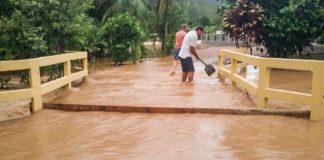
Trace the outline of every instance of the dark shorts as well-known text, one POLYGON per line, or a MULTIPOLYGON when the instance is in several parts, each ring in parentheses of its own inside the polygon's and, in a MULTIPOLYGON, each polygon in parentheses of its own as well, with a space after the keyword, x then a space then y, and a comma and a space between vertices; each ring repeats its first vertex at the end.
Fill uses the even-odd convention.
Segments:
POLYGON ((179 60, 179 53, 181 48, 178 48, 174 49, 173 53, 174 57, 174 60, 179 60))
POLYGON ((193 63, 192 57, 188 57, 185 59, 180 58, 180 60, 182 67, 182 71, 185 72, 193 72, 195 71, 193 63))

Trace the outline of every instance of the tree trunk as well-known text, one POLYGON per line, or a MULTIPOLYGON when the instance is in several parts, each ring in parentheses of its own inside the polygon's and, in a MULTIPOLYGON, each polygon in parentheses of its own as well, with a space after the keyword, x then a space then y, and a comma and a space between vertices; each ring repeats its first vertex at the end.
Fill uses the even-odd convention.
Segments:
POLYGON ((236 48, 240 48, 239 42, 237 37, 234 37, 235 41, 236 48))
MULTIPOLYGON (((169 21, 168 13, 169 13, 170 6, 172 2, 168 1, 170 0, 165 0, 163 5, 162 4, 161 2, 160 7, 164 8, 163 7, 164 5, 165 9, 163 15, 162 13, 164 21, 165 22, 164 25, 164 33, 162 43, 162 52, 165 56, 167 52, 168 37, 168 33, 169 21)), ((161 12, 161 8, 160 9, 161 12)))
POLYGON ((154 54, 153 52, 155 58, 156 56, 156 40, 154 36, 153 43, 153 50, 154 54))
POLYGON ((166 55, 167 51, 168 37, 168 20, 165 21, 167 21, 164 27, 165 27, 164 30, 165 34, 164 32, 164 37, 162 47, 163 45, 162 49, 163 47, 163 54, 166 55))

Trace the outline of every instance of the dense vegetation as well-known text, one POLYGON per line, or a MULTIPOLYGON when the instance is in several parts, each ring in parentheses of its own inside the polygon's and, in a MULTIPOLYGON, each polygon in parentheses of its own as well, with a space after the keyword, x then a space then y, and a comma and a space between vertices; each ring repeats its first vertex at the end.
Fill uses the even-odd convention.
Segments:
POLYGON ((91 57, 108 56, 118 62, 137 59, 143 56, 141 45, 144 40, 150 39, 151 35, 156 35, 162 43, 163 54, 167 55, 173 47, 174 34, 182 23, 187 23, 192 28, 199 25, 205 26, 208 33, 223 29, 223 17, 226 16, 225 23, 225 32, 236 38, 244 41, 244 46, 251 46, 250 43, 254 42, 262 47, 265 47, 270 56, 283 57, 289 57, 290 55, 301 54, 305 47, 311 46, 311 42, 320 37, 319 41, 324 43, 324 17, 323 0, 274 0, 268 1, 258 0, 142 0, 41 0, 2 0, 0 4, 0 60, 22 59, 63 53, 67 50, 87 50, 91 57))
POLYGON ((320 0, 273 0, 269 1, 257 0, 239 0, 236 2, 229 0, 232 5, 226 13, 227 16, 225 20, 225 31, 234 37, 245 37, 246 35, 252 39, 259 45, 266 48, 268 54, 273 57, 289 57, 298 54, 298 55, 302 54, 305 47, 312 47, 312 44, 318 37, 323 44, 324 34, 324 1, 320 0), (261 12, 258 11, 255 6, 260 7, 261 12))
MULTIPOLYGON (((162 43, 162 47, 164 55, 168 55, 172 49, 174 44, 174 35, 182 23, 188 23, 193 27, 197 25, 202 25, 217 26, 213 20, 215 7, 216 8, 219 1, 203 0, 1 0, 0 7, 0 60, 11 60, 32 58, 64 53, 69 50, 81 50, 89 52, 89 59, 95 60, 98 57, 107 57, 113 60, 116 64, 131 60, 135 61, 144 56, 143 41, 150 39, 151 35, 155 35, 162 43)), ((63 68, 62 64, 41 68, 42 75, 47 74, 50 80, 60 78, 63 74, 63 68)), ((4 88, 10 79, 10 73, 1 73, 0 82, 0 88, 4 88)), ((21 76, 21 81, 28 84, 29 77, 27 71, 18 71, 21 76)), ((212 30, 216 30, 212 26, 212 30)))
MULTIPOLYGON (((215 7, 216 8, 219 1, 193 0, 75 0, 71 1, 63 0, 2 0, 0 6, 0 60, 22 59, 63 53, 67 50, 87 50, 91 57, 102 56, 110 56, 117 61, 126 61, 130 59, 135 60, 142 56, 140 46, 143 41, 148 39, 151 34, 157 34, 162 44, 164 54, 168 54, 173 46, 173 35, 179 28, 182 23, 188 23, 193 27, 200 24, 202 25, 217 26, 213 20, 215 7), (131 49, 121 49, 125 52, 131 50, 132 54, 123 53, 118 49, 121 43, 125 44, 127 42, 125 47, 131 47, 131 49), (137 41, 133 41, 132 34, 125 34, 129 31, 137 31, 142 33, 139 37, 133 37, 137 41), (120 31, 113 32, 108 26, 112 26, 120 31), (121 20, 117 20, 123 12, 125 18, 121 20), (125 38, 123 39, 115 39, 117 36, 125 38), (128 24, 126 28, 121 26, 128 24), (117 25, 122 28, 115 27, 117 25), (132 53, 136 51, 136 55, 132 53)), ((220 25, 220 18, 216 18, 220 25)), ((212 30, 217 30, 211 26, 212 30)))
POLYGON ((6 13, 1 13, 0 18, 0 59, 19 59, 30 58, 61 53, 68 49, 84 49, 86 45, 93 21, 84 13, 91 7, 91 1, 77 0, 70 1, 62 0, 46 0, 16 1, 12 1, 4 0, 7 5, 0 7, 7 8, 6 13))
POLYGON ((140 56, 141 48, 140 48, 143 37, 143 32, 139 24, 135 18, 130 16, 127 14, 121 14, 112 18, 104 25, 100 35, 102 36, 101 39, 106 42, 107 42, 107 47, 111 53, 111 58, 115 61, 116 65, 118 61, 120 63, 127 60, 130 56, 133 60, 136 60, 140 58, 140 56))

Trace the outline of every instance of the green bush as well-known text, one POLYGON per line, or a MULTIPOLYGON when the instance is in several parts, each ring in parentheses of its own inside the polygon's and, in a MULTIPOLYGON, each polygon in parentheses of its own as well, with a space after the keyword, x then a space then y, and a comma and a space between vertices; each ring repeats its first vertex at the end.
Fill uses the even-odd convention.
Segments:
MULTIPOLYGON (((305 47, 311 47, 311 43, 320 38, 324 36, 324 0, 267 0, 237 0, 235 7, 234 0, 226 0, 230 1, 232 9, 243 3, 252 3, 261 6, 264 10, 260 24, 256 29, 262 34, 259 36, 255 36, 257 44, 266 48, 269 55, 273 57, 289 57, 298 54, 302 54, 305 47)), ((236 17, 241 15, 240 14, 244 15, 247 11, 243 7, 233 19, 240 20, 234 22, 239 22, 244 19, 236 17)), ((232 26, 225 26, 226 29, 232 26)))
POLYGON ((127 14, 120 14, 116 16, 109 19, 103 27, 100 34, 102 39, 107 43, 107 49, 109 50, 111 57, 116 63, 119 62, 121 63, 130 59, 134 60, 138 60, 141 56, 141 51, 139 48, 143 40, 143 32, 136 18, 127 14))
POLYGON ((31 58, 61 53, 68 49, 73 50, 82 50, 89 46, 89 38, 94 25, 93 20, 88 17, 86 13, 92 6, 92 0, 75 0, 71 1, 61 0, 42 0, 12 1, 8 2, 1 4, 0 8, 7 8, 6 13, 1 13, 0 18, 0 59, 20 59, 31 58))
POLYGON ((278 57, 289 57, 289 56, 302 53, 305 47, 310 46, 312 42, 322 34, 324 33, 324 25, 323 13, 324 7, 319 4, 320 0, 291 0, 288 5, 275 12, 270 16, 263 20, 264 30, 268 33, 265 34, 261 43, 267 48, 268 52, 271 56, 278 57))
POLYGON ((172 52, 175 46, 175 34, 177 33, 173 33, 169 34, 168 38, 169 38, 167 46, 167 50, 168 52, 166 53, 173 54, 170 52, 172 52))

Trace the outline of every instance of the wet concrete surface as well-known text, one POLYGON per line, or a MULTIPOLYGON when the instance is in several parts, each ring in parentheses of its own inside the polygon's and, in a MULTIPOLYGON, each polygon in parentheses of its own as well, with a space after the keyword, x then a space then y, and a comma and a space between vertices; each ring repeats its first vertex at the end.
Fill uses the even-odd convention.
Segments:
MULTIPOLYGON (((80 86, 68 92, 64 93, 54 100, 49 102, 51 104, 83 105, 106 106, 132 106, 136 107, 141 106, 150 107, 175 108, 212 108, 235 109, 256 109, 254 101, 255 97, 249 96, 245 93, 231 86, 231 82, 228 80, 221 82, 217 79, 216 74, 210 77, 205 74, 203 65, 199 62, 195 62, 196 73, 195 71, 194 85, 184 84, 181 83, 181 69, 179 64, 176 76, 169 76, 169 71, 173 65, 171 57, 155 59, 132 65, 127 65, 120 67, 111 68, 90 75, 87 81, 80 86)), ((272 77, 271 82, 271 87, 277 88, 288 89, 309 92, 309 83, 303 80, 311 80, 311 76, 297 71, 285 71, 275 70, 271 72, 272 77), (304 85, 299 85, 301 83, 304 85)), ((286 102, 270 100, 269 109, 276 109, 310 110, 308 106, 286 102)), ((216 47, 209 47, 198 51, 199 55, 208 63, 216 65, 217 57, 217 52, 222 48, 216 47)), ((257 70, 250 66, 246 77, 253 82, 257 83, 257 70)))
POLYGON ((312 122, 305 119, 271 116, 249 116, 227 115, 189 114, 144 114, 132 113, 128 114, 101 112, 67 112, 51 110, 44 110, 26 118, 4 122, 0 122, 0 158, 5 160, 18 159, 30 160, 35 159, 63 159, 67 160, 82 159, 86 160, 90 159, 133 160, 214 160, 220 159, 233 160, 281 159, 288 160, 317 160, 324 159, 324 122, 312 122))

